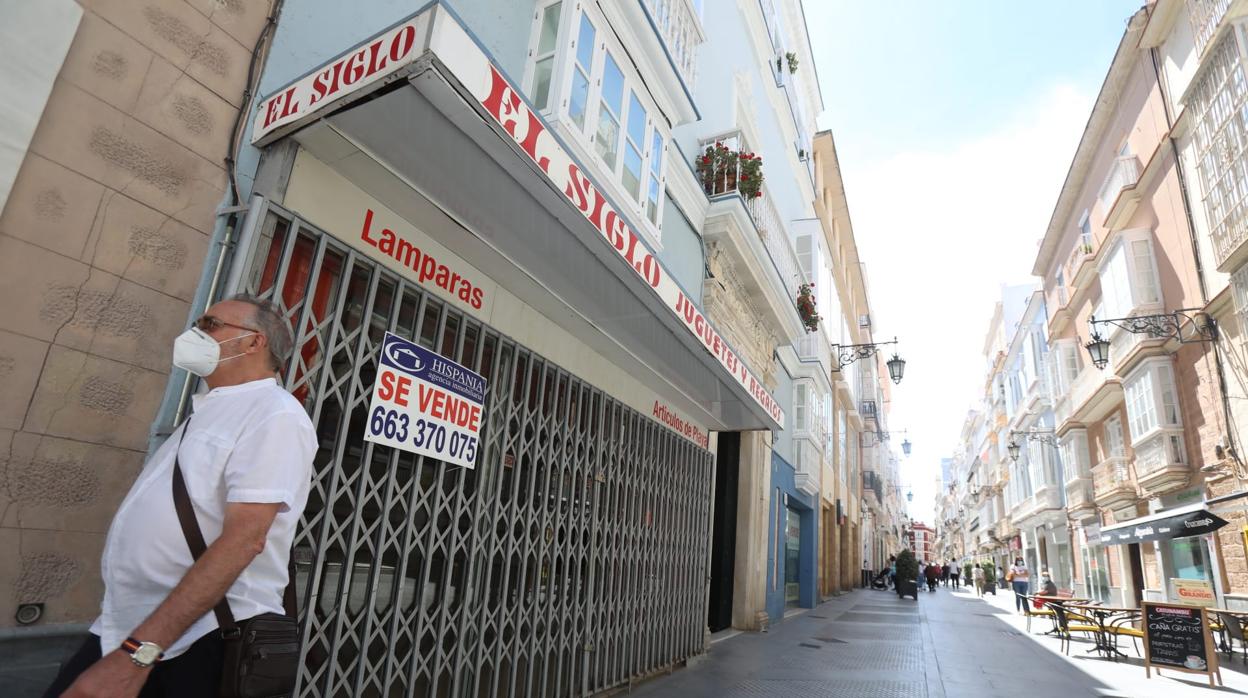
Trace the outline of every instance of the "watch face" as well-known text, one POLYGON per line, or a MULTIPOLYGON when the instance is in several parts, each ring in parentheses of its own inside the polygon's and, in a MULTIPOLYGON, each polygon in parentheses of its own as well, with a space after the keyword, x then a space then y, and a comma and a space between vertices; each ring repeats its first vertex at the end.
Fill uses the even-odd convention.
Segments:
POLYGON ((140 644, 133 654, 134 660, 145 665, 153 664, 161 655, 161 651, 159 647, 152 643, 145 643, 140 644))

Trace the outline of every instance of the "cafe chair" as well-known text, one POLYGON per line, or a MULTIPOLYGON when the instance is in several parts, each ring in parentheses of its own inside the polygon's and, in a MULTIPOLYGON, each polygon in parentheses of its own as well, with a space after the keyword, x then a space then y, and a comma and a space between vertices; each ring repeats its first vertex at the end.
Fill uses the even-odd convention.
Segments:
POLYGON ((1107 626, 1106 630, 1114 639, 1115 650, 1117 647, 1117 638, 1123 636, 1130 637, 1137 656, 1142 656, 1136 639, 1142 640, 1144 637, 1144 633, 1141 629, 1134 627, 1133 623, 1141 618, 1138 614, 1133 613, 1114 620, 1107 626))
POLYGON ((1245 661, 1248 661, 1248 641, 1245 637, 1245 619, 1235 615, 1215 612, 1219 622, 1211 622, 1211 629, 1221 633, 1223 640, 1223 644, 1229 654, 1233 657, 1235 640, 1239 640, 1241 649, 1245 654, 1245 661))
POLYGON ((1072 622, 1072 614, 1060 604, 1049 604, 1050 608, 1054 611, 1059 630, 1059 636, 1064 654, 1068 656, 1072 633, 1077 632, 1087 633, 1095 638, 1100 631, 1098 626, 1083 622, 1072 622))
POLYGON ((1026 602, 1025 607, 1026 629, 1030 633, 1032 619, 1036 617, 1042 617, 1050 619, 1054 618, 1055 614, 1053 610, 1049 608, 1047 603, 1043 604, 1042 608, 1038 609, 1034 607, 1035 595, 1022 595, 1026 602))

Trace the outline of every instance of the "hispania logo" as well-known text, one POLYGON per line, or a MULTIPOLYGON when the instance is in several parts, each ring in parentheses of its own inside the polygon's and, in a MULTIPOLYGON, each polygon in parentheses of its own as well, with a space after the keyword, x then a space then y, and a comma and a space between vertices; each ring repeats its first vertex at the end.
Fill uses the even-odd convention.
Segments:
POLYGON ((399 367, 412 372, 420 372, 424 367, 424 363, 419 355, 410 348, 399 342, 391 342, 385 348, 387 358, 393 363, 399 367))

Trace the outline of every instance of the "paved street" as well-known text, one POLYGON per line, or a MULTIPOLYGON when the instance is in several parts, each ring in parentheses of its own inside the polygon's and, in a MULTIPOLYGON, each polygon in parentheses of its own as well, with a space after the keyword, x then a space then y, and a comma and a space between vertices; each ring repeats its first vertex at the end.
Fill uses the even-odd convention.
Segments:
MULTIPOLYGON (((1086 696, 1138 698, 1215 695, 1248 695, 1248 669, 1240 653, 1222 669, 1225 688, 1210 690, 1200 676, 1168 673, 1162 678, 1145 679, 1143 667, 1129 645, 1123 648, 1132 658, 1114 663, 1085 653, 1091 643, 1075 640, 1069 659, 1060 654, 1058 640, 1025 632, 1025 619, 1013 612, 1013 594, 1005 591, 981 601, 971 592, 940 589, 934 595, 922 591, 919 602, 898 599, 892 592, 858 590, 791 617, 766 634, 746 633, 715 641, 710 654, 691 667, 641 685, 632 695, 731 698, 760 696, 811 697, 817 696, 970 698, 1010 696, 1078 698, 1086 696)), ((1037 633, 1049 627, 1047 621, 1036 619, 1031 629, 1037 633)))

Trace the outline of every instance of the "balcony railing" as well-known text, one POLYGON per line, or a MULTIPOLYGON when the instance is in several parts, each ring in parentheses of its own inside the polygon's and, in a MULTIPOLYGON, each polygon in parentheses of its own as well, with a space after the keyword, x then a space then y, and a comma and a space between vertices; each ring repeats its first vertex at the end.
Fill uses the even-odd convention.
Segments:
POLYGON ((1140 167, 1138 158, 1133 155, 1124 155, 1116 158, 1103 184, 1099 194, 1103 212, 1107 215, 1122 189, 1134 184, 1138 181, 1140 167))
MULTIPOLYGON (((1064 268, 1064 278, 1068 279, 1072 285, 1077 285, 1079 279, 1082 275, 1081 270, 1084 264, 1092 262, 1094 250, 1090 237, 1081 235, 1067 259, 1064 268)), ((1061 299, 1061 307, 1067 303, 1069 298, 1065 297, 1061 299)))
POLYGON ((1194 44, 1198 53, 1203 52, 1230 4, 1232 0, 1188 0, 1187 4, 1194 35, 1194 44))
POLYGON ((799 285, 805 280, 787 229, 782 223, 773 201, 764 185, 762 189, 763 196, 746 200, 746 205, 769 254, 783 281, 788 284, 791 293, 796 295, 799 285))
POLYGON ((1094 508, 1093 489, 1092 480, 1088 477, 1079 477, 1068 480, 1065 484, 1066 501, 1068 509, 1072 511, 1079 511, 1094 508))
POLYGON ((657 29, 662 36, 670 54, 688 89, 692 94, 696 82, 697 58, 698 48, 705 40, 705 35, 699 18, 690 0, 642 0, 657 29))
POLYGON ((1136 486, 1130 471, 1128 458, 1123 457, 1110 457, 1103 461, 1093 468, 1092 474, 1094 494, 1094 498, 1097 504, 1104 507, 1115 508, 1134 501, 1136 497, 1136 486))

